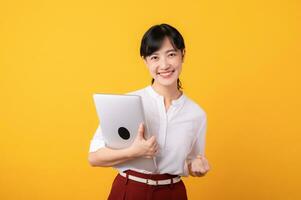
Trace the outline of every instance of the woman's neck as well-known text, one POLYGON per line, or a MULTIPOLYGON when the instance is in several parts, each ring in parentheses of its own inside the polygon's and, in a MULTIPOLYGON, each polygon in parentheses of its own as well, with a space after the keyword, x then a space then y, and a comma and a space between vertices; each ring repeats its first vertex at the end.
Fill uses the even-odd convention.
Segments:
POLYGON ((182 93, 177 87, 177 83, 173 84, 175 85, 167 86, 163 86, 158 84, 157 85, 155 81, 152 86, 153 89, 159 94, 164 97, 164 101, 166 109, 167 111, 172 101, 178 99, 182 94, 182 93))

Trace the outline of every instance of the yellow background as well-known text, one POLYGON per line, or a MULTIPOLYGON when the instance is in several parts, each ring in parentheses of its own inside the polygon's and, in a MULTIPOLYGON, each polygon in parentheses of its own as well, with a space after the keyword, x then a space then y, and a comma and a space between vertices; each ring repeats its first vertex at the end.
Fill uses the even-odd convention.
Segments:
POLYGON ((142 35, 152 24, 168 23, 178 28, 183 35, 186 43, 186 58, 181 76, 185 93, 204 108, 208 116, 208 125, 206 153, 213 169, 203 178, 184 178, 190 199, 195 200, 240 199, 249 200, 253 199, 294 200, 301 199, 300 188, 301 175, 300 146, 301 136, 300 119, 301 109, 300 86, 301 8, 300 1, 295 0, 269 1, 256 0, 252 1, 163 1, 159 0, 147 1, 13 1, 7 0, 0 3, 0 167, 0 200, 26 199, 30 200, 65 199, 71 200, 93 199, 98 200, 106 198, 116 171, 110 168, 91 168, 87 160, 89 144, 98 123, 92 96, 94 92, 124 93, 144 87, 150 83, 150 77, 139 55, 139 46, 142 35))

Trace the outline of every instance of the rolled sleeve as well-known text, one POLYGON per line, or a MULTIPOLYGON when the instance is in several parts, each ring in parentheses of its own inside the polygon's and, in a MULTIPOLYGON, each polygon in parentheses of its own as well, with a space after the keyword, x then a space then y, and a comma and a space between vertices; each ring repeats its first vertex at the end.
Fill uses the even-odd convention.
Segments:
POLYGON ((190 163, 192 159, 196 158, 197 155, 202 154, 200 155, 205 155, 205 142, 207 127, 207 118, 205 114, 202 118, 199 129, 198 128, 198 133, 196 137, 194 142, 193 143, 191 150, 187 157, 187 162, 190 163))
POLYGON ((89 152, 94 152, 101 148, 106 146, 105 143, 104 139, 103 138, 102 131, 100 125, 99 125, 96 130, 94 135, 91 141, 90 140, 90 145, 89 152))

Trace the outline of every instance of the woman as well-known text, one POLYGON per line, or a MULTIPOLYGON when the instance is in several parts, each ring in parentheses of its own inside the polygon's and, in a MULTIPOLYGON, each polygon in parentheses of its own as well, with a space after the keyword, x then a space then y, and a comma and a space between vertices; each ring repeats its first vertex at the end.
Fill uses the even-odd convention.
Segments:
POLYGON ((135 140, 129 148, 119 150, 115 150, 105 147, 101 132, 100 125, 91 141, 89 157, 89 161, 92 166, 96 166, 109 167, 113 166, 117 168, 119 172, 114 181, 108 199, 113 200, 125 199, 138 200, 148 199, 161 200, 187 199, 186 188, 180 176, 204 176, 209 170, 209 165, 207 160, 204 155, 205 135, 207 124, 206 115, 203 109, 189 98, 183 93, 181 83, 179 79, 185 54, 185 45, 182 35, 173 27, 167 24, 159 24, 151 27, 144 35, 141 42, 140 53, 152 77, 152 84, 142 89, 128 93, 130 94, 141 95, 146 119, 150 133, 154 135, 148 139, 143 139, 144 129, 143 123, 140 126, 135 140), (157 172, 153 173, 143 170, 134 169, 125 162, 140 157, 154 157, 157 164, 157 172))

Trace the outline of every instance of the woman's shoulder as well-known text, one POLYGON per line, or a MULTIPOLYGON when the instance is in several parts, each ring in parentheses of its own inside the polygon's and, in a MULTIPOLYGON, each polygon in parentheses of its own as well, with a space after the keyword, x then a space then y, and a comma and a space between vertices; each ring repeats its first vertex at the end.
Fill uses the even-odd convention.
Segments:
POLYGON ((185 105, 187 110, 188 108, 190 112, 195 113, 195 115, 201 116, 202 117, 206 117, 206 112, 205 110, 201 105, 191 98, 187 96, 186 97, 186 101, 185 105))

